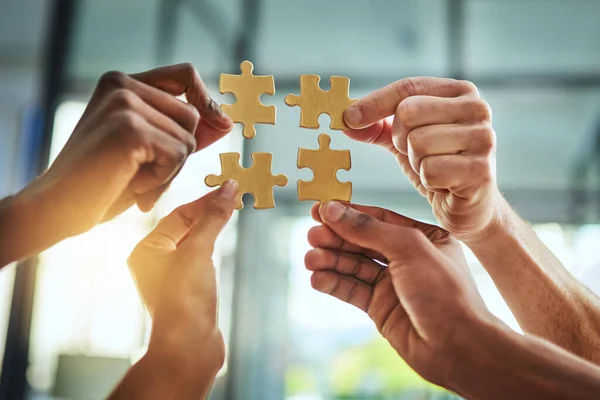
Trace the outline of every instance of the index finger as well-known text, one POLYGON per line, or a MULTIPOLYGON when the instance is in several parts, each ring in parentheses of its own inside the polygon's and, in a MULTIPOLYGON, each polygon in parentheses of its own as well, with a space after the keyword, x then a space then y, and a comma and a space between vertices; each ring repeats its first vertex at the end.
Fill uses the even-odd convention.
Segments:
POLYGON ((187 101, 199 110, 202 120, 212 127, 220 131, 229 132, 233 127, 233 123, 230 117, 223 112, 216 102, 210 95, 206 86, 195 68, 190 63, 185 63, 163 67, 140 73, 129 75, 133 78, 139 81, 162 90, 176 96, 185 94, 187 101))
POLYGON ((344 119, 347 125, 352 129, 361 129, 369 126, 395 113, 398 106, 403 100, 410 96, 421 95, 443 97, 456 97, 477 91, 475 85, 470 82, 446 78, 424 77, 415 77, 402 79, 388 85, 358 100, 344 112, 344 119))

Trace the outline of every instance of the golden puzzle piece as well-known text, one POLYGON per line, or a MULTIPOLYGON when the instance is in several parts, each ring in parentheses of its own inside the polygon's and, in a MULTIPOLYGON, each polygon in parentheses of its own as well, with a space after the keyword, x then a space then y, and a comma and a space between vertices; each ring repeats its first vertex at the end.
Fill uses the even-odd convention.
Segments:
POLYGON ((300 96, 291 94, 285 97, 285 103, 289 106, 295 106, 297 105, 301 107, 300 122, 301 127, 313 129, 318 129, 320 125, 318 121, 319 116, 323 113, 327 113, 331 118, 330 129, 335 130, 348 129, 343 119, 343 111, 357 100, 349 98, 349 78, 345 77, 333 76, 330 79, 331 86, 329 91, 325 91, 321 90, 319 85, 320 77, 317 75, 300 75, 300 96))
POLYGON ((221 167, 222 171, 221 175, 210 175, 205 178, 205 184, 210 187, 222 185, 226 180, 231 179, 235 180, 239 186, 236 202, 236 209, 243 209, 242 196, 246 193, 251 193, 254 197, 254 208, 258 209, 275 208, 273 192, 273 186, 286 186, 288 182, 286 175, 272 175, 271 171, 272 159, 272 154, 259 152, 251 155, 253 162, 252 166, 248 168, 244 168, 240 166, 240 154, 233 152, 220 154, 221 167))
POLYGON ((238 122, 243 124, 243 136, 249 139, 254 137, 256 133, 254 125, 258 123, 271 124, 275 124, 276 120, 276 107, 273 105, 266 106, 261 103, 260 98, 261 94, 265 94, 274 95, 275 91, 274 78, 272 75, 268 76, 256 76, 252 74, 253 68, 253 64, 249 61, 243 61, 240 66, 242 75, 221 74, 219 85, 220 93, 232 93, 236 96, 237 100, 234 104, 229 105, 225 104, 221 105, 222 110, 231 117, 234 122, 238 122))
POLYGON ((311 168, 314 176, 312 181, 298 180, 298 197, 300 201, 307 200, 313 200, 323 203, 333 200, 346 201, 350 201, 352 193, 352 182, 338 182, 336 175, 339 169, 350 170, 351 166, 351 156, 349 150, 331 150, 329 146, 331 141, 331 137, 325 134, 321 134, 318 139, 319 143, 319 150, 304 149, 302 148, 298 150, 298 157, 297 164, 298 168, 311 168))

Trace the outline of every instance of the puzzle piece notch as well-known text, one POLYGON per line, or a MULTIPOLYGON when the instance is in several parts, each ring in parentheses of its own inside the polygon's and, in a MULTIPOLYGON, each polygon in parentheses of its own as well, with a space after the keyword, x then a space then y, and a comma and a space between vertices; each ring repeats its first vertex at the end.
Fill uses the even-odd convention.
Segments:
POLYGON ((236 202, 236 209, 243 209, 242 196, 246 193, 251 193, 254 197, 254 208, 259 209, 274 208, 275 206, 273 191, 273 186, 286 186, 288 182, 286 175, 272 175, 271 171, 272 159, 272 153, 252 153, 251 157, 253 162, 251 167, 245 168, 240 165, 240 154, 234 152, 220 154, 221 170, 221 175, 208 175, 205 179, 205 184, 210 187, 222 185, 226 180, 231 179, 235 180, 239 186, 236 202))
POLYGON ((275 95, 275 89, 274 78, 272 75, 264 76, 259 76, 253 75, 253 64, 249 61, 243 61, 240 66, 241 75, 223 74, 220 75, 219 89, 221 94, 228 93, 233 93, 236 97, 236 102, 232 104, 223 104, 221 107, 223 111, 231 117, 234 122, 243 124, 243 136, 249 139, 253 138, 256 134, 255 124, 261 123, 266 124, 275 124, 276 120, 276 107, 273 105, 263 105, 259 98, 263 94, 275 95))
POLYGON ((284 101, 289 106, 295 106, 297 105, 301 107, 300 120, 300 126, 305 128, 316 129, 320 127, 318 120, 320 115, 324 113, 328 114, 331 118, 330 129, 335 130, 340 130, 348 128, 343 119, 343 112, 357 100, 349 98, 349 78, 345 77, 335 76, 330 77, 330 89, 326 91, 321 90, 319 83, 321 78, 317 75, 300 75, 300 96, 292 94, 285 97, 284 101))
POLYGON ((308 181, 298 180, 298 198, 300 201, 307 200, 313 200, 323 203, 333 200, 350 201, 352 193, 352 182, 341 182, 337 180, 337 171, 341 169, 346 170, 350 170, 351 166, 351 156, 349 150, 332 150, 330 147, 331 139, 329 135, 325 134, 321 134, 318 139, 319 145, 319 150, 304 149, 302 148, 298 150, 298 159, 297 164, 298 168, 309 168, 313 170, 313 181, 308 181))

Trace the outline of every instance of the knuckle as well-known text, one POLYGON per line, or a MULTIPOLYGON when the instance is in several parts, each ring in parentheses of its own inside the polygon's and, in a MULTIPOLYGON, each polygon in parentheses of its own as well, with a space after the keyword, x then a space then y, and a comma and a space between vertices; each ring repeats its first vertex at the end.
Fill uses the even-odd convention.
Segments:
POLYGON ((351 214, 352 218, 351 217, 351 222, 353 229, 360 231, 366 229, 372 225, 374 221, 374 218, 367 214, 358 212, 354 210, 348 210, 351 214))
POLYGON ((464 92, 472 94, 476 94, 479 95, 479 91, 477 87, 473 82, 466 80, 458 80, 458 85, 462 88, 464 92))
POLYGON ((112 92, 110 96, 110 104, 116 109, 133 109, 137 101, 137 97, 136 94, 129 90, 123 88, 119 88, 112 92))
POLYGON ((195 67, 192 63, 187 62, 180 64, 181 71, 182 70, 185 75, 190 77, 194 77, 198 76, 198 72, 195 67))
POLYGON ((419 81, 415 78, 405 78, 397 81, 395 86, 398 93, 401 98, 413 96, 417 95, 419 92, 419 81))
POLYGON ((492 115, 491 108, 488 103, 483 100, 479 98, 469 98, 467 101, 467 108, 472 119, 479 121, 491 121, 492 115))
POLYGON ((418 129, 416 129, 409 133, 407 139, 409 147, 415 155, 422 155, 426 149, 424 137, 418 129))
POLYGON ((120 111, 113 114, 112 118, 117 128, 117 132, 121 134, 129 134, 141 131, 140 130, 141 124, 141 117, 134 112, 126 110, 120 111))
POLYGON ((397 110, 397 117, 402 124, 406 126, 412 126, 418 115, 420 111, 420 106, 416 102, 406 99, 399 104, 397 110))
POLYGON ((121 88, 125 87, 128 79, 128 77, 125 73, 118 71, 110 71, 103 74, 99 79, 98 86, 116 88, 121 88))
POLYGON ((219 199, 214 198, 210 200, 207 207, 207 212, 208 216, 221 220, 228 220, 230 216, 231 212, 231 207, 227 204, 219 199))
POLYGON ((496 146, 496 137, 495 132, 492 127, 488 125, 484 125, 477 128, 477 139, 482 152, 486 155, 492 153, 496 146))
POLYGON ((194 218, 190 217, 181 207, 177 209, 176 208, 175 212, 177 216, 182 222, 187 229, 191 229, 192 228, 196 225, 197 221, 194 218))
POLYGON ((415 228, 408 228, 406 232, 405 233, 406 238, 410 241, 412 245, 418 246, 423 244, 426 239, 426 237, 424 233, 419 229, 415 228))
POLYGON ((421 164, 420 173, 422 180, 428 183, 432 183, 435 179, 436 175, 435 161, 430 157, 426 157, 421 160, 421 164))

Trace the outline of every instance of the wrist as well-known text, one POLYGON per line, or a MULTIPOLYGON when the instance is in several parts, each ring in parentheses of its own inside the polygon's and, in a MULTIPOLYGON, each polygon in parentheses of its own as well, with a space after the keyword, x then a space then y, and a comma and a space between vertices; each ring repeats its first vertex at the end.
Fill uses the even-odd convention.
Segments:
POLYGON ((210 330, 179 324, 169 324, 165 327, 154 323, 148 349, 148 353, 161 360, 166 365, 184 379, 198 380, 199 378, 212 381, 224 364, 225 358, 225 347, 221 331, 216 327, 210 330))
POLYGON ((513 230, 512 210, 509 204, 499 192, 497 192, 493 201, 494 204, 492 214, 489 222, 482 230, 468 238, 462 238, 461 240, 472 250, 486 247, 492 245, 499 240, 511 234, 513 230))
POLYGON ((41 236, 39 231, 40 226, 35 216, 39 209, 35 199, 21 192, 20 193, 6 198, 0 201, 0 243, 2 247, 2 252, 0 252, 0 267, 3 267, 13 262, 17 262, 30 256, 41 250, 39 242, 41 236))
POLYGON ((42 175, 20 192, 15 195, 2 200, 3 205, 0 209, 2 221, 0 228, 0 242, 3 248, 3 264, 21 260, 38 253, 46 249, 69 236, 64 229, 64 221, 66 217, 61 209, 61 200, 60 191, 51 183, 44 179, 42 175))
POLYGON ((477 400, 523 399, 540 398, 548 400, 571 398, 596 398, 600 390, 600 372, 597 366, 574 355, 538 337, 518 334, 498 320, 494 322, 489 320, 474 327, 472 340, 465 344, 464 350, 452 365, 451 372, 443 386, 466 398, 477 400))
POLYGON ((493 382, 500 381, 500 377, 505 377, 516 367, 509 362, 504 362, 507 358, 507 352, 514 352, 514 337, 519 335, 494 316, 486 319, 480 319, 468 327, 469 336, 453 349, 453 356, 449 358, 449 373, 441 386, 451 390, 462 396, 473 399, 492 398, 489 392, 495 390, 493 382))

